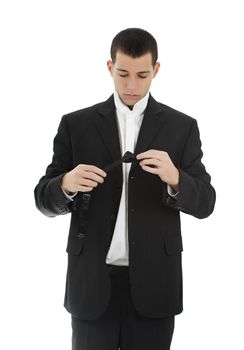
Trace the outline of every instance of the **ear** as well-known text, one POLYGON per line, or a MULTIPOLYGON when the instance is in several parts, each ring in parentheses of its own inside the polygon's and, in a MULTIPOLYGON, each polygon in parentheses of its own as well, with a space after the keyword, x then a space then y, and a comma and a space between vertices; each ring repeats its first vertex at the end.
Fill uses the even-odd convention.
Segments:
POLYGON ((160 63, 158 62, 157 61, 154 67, 153 78, 156 76, 160 68, 160 63))
POLYGON ((110 60, 107 61, 107 66, 110 73, 112 76, 113 70, 113 62, 110 60))

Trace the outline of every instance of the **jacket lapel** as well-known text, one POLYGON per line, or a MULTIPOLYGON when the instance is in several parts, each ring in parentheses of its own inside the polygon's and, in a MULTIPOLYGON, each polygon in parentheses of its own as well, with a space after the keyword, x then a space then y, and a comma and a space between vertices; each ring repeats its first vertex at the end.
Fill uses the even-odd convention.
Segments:
MULTIPOLYGON (((145 151, 148 150, 152 141, 160 131, 161 128, 165 120, 165 115, 163 114, 163 110, 160 104, 149 94, 149 98, 148 103, 146 108, 141 126, 138 137, 137 142, 134 153, 136 155, 145 151)), ((132 171, 138 164, 138 162, 134 162, 131 166, 132 171)))
POLYGON ((118 130, 116 114, 115 109, 114 98, 112 94, 109 99, 102 104, 98 111, 99 115, 96 121, 96 126, 101 137, 105 145, 114 162, 122 157, 119 138, 119 134, 118 130))

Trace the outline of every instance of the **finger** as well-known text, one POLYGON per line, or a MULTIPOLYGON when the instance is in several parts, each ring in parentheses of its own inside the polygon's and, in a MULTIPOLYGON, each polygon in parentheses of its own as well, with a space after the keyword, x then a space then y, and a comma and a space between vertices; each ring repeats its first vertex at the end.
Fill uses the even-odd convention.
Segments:
POLYGON ((158 174, 158 168, 154 167, 150 167, 150 166, 143 165, 142 168, 143 170, 153 174, 158 174))
POLYGON ((82 192, 89 192, 93 190, 93 187, 85 186, 78 185, 77 187, 77 191, 82 192))
POLYGON ((92 165, 88 165, 86 169, 84 170, 94 173, 103 177, 106 177, 107 174, 101 169, 97 167, 92 165))
POLYGON ((135 157, 139 160, 142 159, 153 158, 162 159, 162 157, 163 151, 161 151, 152 149, 150 150, 149 150, 145 152, 139 154, 135 157))
POLYGON ((92 187, 92 188, 97 187, 98 183, 95 181, 90 180, 90 179, 83 178, 79 181, 79 185, 85 186, 92 187))
POLYGON ((158 161, 160 160, 153 158, 149 158, 151 159, 145 159, 140 162, 141 167, 142 166, 146 165, 147 166, 151 166, 149 165, 156 167, 161 167, 162 165, 161 161, 158 161))
POLYGON ((83 178, 84 178, 96 181, 97 182, 102 183, 104 182, 104 178, 103 177, 98 175, 94 173, 89 171, 86 171, 82 173, 81 176, 83 178))
POLYGON ((141 153, 136 155, 136 158, 139 160, 146 158, 148 158, 152 157, 151 151, 153 150, 149 150, 145 152, 143 152, 141 153))

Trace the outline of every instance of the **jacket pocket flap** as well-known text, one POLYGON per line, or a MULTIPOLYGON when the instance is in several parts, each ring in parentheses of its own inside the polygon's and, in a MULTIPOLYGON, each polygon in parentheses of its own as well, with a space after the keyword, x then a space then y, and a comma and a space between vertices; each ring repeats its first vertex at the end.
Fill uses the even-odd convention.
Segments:
POLYGON ((84 240, 83 236, 81 239, 77 234, 77 238, 76 236, 72 237, 69 237, 68 240, 66 251, 68 253, 74 255, 78 255, 82 252, 84 244, 84 240))
POLYGON ((167 255, 173 255, 182 252, 183 250, 182 236, 180 235, 171 235, 173 236, 168 236, 164 238, 165 248, 165 250, 167 255))

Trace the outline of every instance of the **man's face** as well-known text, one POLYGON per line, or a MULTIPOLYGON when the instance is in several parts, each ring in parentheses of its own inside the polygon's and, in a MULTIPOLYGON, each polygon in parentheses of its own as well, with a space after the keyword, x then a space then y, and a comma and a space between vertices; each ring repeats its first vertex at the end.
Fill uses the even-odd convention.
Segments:
POLYGON ((128 106, 133 106, 141 99, 146 95, 150 88, 152 80, 156 75, 159 69, 160 65, 158 61, 153 68, 152 61, 152 57, 151 53, 147 53, 144 55, 137 58, 134 58, 125 54, 120 51, 118 51, 116 56, 116 60, 114 64, 110 59, 107 63, 107 65, 113 79, 115 87, 122 101, 128 106))

